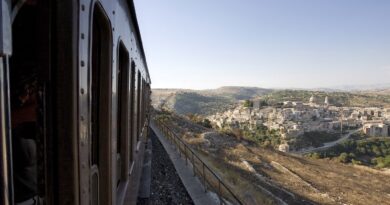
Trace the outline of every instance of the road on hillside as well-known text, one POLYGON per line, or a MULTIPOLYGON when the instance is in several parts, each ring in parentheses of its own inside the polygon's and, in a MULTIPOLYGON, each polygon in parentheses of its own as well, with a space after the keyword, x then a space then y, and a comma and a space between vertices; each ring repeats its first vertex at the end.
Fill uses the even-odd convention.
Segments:
POLYGON ((291 152, 297 154, 301 154, 301 155, 313 152, 320 151, 327 149, 343 142, 348 139, 351 135, 356 133, 362 130, 362 128, 358 128, 360 129, 353 130, 343 136, 339 139, 338 140, 326 143, 324 143, 324 145, 320 147, 312 148, 303 149, 295 152, 291 152))

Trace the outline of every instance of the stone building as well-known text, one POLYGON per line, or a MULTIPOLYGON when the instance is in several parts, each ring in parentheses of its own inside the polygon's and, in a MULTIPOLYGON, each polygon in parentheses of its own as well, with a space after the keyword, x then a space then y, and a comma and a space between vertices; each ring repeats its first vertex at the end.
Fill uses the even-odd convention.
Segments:
POLYGON ((365 123, 363 126, 363 132, 368 135, 371 136, 381 137, 385 137, 389 136, 389 125, 386 124, 380 121, 376 122, 370 122, 372 121, 365 123))
POLYGON ((309 104, 312 106, 314 106, 316 103, 316 97, 315 99, 314 95, 312 95, 309 100, 309 104))

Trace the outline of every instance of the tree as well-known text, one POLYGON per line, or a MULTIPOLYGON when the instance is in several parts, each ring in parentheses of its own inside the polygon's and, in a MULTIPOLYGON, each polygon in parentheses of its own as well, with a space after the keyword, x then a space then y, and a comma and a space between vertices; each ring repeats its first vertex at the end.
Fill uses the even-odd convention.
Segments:
POLYGON ((198 121, 197 120, 197 118, 196 114, 188 113, 190 114, 187 114, 188 119, 194 122, 198 121))
POLYGON ((262 106, 268 106, 268 105, 267 101, 263 100, 261 101, 260 102, 260 106, 264 107, 262 106))
POLYGON ((359 154, 364 155, 367 153, 366 148, 363 146, 358 146, 357 150, 359 154))
POLYGON ((203 126, 207 128, 212 128, 212 127, 211 123, 209 119, 204 119, 202 123, 203 126))
POLYGON ((316 153, 311 153, 309 156, 314 159, 319 159, 322 157, 318 154, 320 153, 314 152, 316 153))
POLYGON ((245 100, 244 105, 242 106, 249 108, 253 107, 253 102, 249 100, 245 100))
POLYGON ((385 157, 379 157, 374 159, 373 162, 376 162, 376 166, 379 168, 381 168, 390 167, 390 155, 389 155, 385 157))
POLYGON ((352 164, 357 165, 361 165, 362 163, 362 162, 358 160, 353 159, 351 160, 352 164))
POLYGON ((347 163, 349 161, 349 157, 347 153, 343 152, 343 154, 342 152, 338 158, 339 161, 345 163, 347 163))
POLYGON ((379 147, 375 145, 373 145, 372 148, 373 153, 377 156, 381 156, 382 155, 381 151, 379 147))

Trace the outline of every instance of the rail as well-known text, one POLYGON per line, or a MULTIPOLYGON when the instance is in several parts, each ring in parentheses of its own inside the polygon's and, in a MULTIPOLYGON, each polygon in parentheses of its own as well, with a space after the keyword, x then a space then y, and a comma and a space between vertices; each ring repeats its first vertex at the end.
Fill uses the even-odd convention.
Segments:
POLYGON ((189 162, 192 164, 193 172, 194 176, 198 175, 200 180, 201 180, 206 193, 208 189, 215 191, 219 199, 220 204, 237 204, 242 205, 244 204, 230 188, 226 184, 202 159, 198 156, 190 146, 186 143, 174 132, 163 122, 159 120, 154 120, 155 124, 171 143, 175 145, 180 157, 184 157, 187 166, 189 162))

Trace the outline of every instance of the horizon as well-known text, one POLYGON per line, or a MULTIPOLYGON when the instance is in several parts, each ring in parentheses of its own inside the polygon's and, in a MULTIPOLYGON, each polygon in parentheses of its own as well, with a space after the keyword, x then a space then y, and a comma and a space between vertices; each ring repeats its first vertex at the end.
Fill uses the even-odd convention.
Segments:
POLYGON ((390 12, 390 1, 380 0, 374 2, 365 0, 327 1, 312 1, 298 0, 293 2, 284 0, 276 1, 249 1, 244 4, 232 0, 224 1, 181 1, 177 0, 159 1, 146 1, 136 0, 135 3, 150 72, 153 77, 152 86, 191 89, 210 89, 228 85, 273 88, 301 88, 306 89, 336 87, 353 84, 353 85, 389 84, 390 70, 390 12))
POLYGON ((355 84, 357 85, 342 85, 330 87, 314 87, 310 88, 294 87, 261 87, 257 86, 235 85, 224 85, 216 87, 208 88, 195 89, 191 88, 173 87, 152 87, 152 89, 158 89, 175 90, 173 89, 182 90, 200 90, 198 91, 207 90, 211 90, 218 89, 226 87, 230 87, 251 88, 258 88, 265 89, 284 90, 318 90, 325 89, 337 91, 363 91, 387 89, 390 89, 390 83, 381 83, 379 84, 371 84, 361 85, 355 84))

